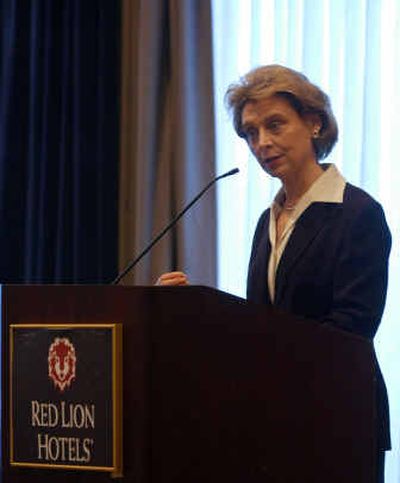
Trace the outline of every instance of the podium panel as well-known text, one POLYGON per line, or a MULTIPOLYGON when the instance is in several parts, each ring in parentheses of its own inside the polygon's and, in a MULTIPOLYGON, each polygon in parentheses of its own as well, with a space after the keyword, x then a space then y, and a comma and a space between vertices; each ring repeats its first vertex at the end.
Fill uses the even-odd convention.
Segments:
POLYGON ((145 483, 224 483, 283 482, 373 483, 375 448, 374 358, 372 344, 361 338, 311 321, 301 320, 206 287, 30 286, 2 286, 2 474, 4 483, 96 482, 100 483, 113 481, 109 473, 68 469, 17 468, 10 466, 11 445, 9 419, 10 397, 10 353, 9 326, 21 324, 106 324, 112 321, 122 327, 123 361, 123 475, 114 481, 145 483))

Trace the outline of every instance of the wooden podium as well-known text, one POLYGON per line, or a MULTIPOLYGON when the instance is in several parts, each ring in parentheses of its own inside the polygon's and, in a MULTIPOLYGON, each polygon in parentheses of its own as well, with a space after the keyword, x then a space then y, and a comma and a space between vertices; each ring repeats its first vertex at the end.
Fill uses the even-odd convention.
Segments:
POLYGON ((123 477, 116 481, 140 483, 251 483, 255 482, 304 483, 373 482, 375 450, 375 383, 372 345, 368 341, 314 322, 296 319, 265 307, 253 305, 233 296, 204 287, 32 286, 2 286, 2 483, 111 482, 110 474, 83 471, 45 470, 10 467, 9 388, 9 325, 33 323, 54 324, 79 324, 120 323, 123 327, 123 477))

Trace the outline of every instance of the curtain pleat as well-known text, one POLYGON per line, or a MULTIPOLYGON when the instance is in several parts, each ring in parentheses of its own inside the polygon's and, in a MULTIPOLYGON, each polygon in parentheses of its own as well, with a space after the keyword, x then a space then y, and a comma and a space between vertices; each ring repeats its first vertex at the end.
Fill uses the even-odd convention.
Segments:
MULTIPOLYGON (((192 0, 182 1, 151 0, 132 3, 126 0, 123 7, 123 42, 121 138, 120 207, 120 268, 142 251, 152 239, 215 175, 213 120, 211 18, 209 1, 192 0)), ((215 255, 216 237, 215 192, 211 190, 135 268, 132 274, 125 279, 125 283, 152 284, 161 272, 178 269, 186 271, 192 283, 215 285, 215 255)))
POLYGON ((106 1, 52 0, 2 0, 1 5, 1 71, 0 96, 1 102, 0 135, 0 274, 2 282, 95 283, 112 281, 117 270, 119 127, 120 29, 120 3, 106 1))

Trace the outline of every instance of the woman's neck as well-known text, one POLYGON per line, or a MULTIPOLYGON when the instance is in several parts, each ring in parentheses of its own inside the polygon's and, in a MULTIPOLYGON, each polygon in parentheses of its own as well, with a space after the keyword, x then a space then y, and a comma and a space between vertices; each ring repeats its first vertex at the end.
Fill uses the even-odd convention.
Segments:
POLYGON ((302 170, 290 179, 286 179, 282 180, 283 188, 285 195, 285 206, 294 206, 299 200, 308 190, 315 181, 322 175, 323 171, 322 167, 317 163, 315 163, 306 170, 302 170))

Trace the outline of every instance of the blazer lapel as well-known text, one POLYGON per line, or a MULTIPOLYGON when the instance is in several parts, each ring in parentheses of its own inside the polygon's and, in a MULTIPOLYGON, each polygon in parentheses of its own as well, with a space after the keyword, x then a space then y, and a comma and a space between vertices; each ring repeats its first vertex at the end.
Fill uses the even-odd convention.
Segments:
POLYGON ((336 215, 341 206, 339 203, 313 203, 304 212, 297 221, 293 232, 283 253, 277 269, 275 285, 275 303, 278 305, 289 279, 290 273, 297 261, 330 218, 336 215))

